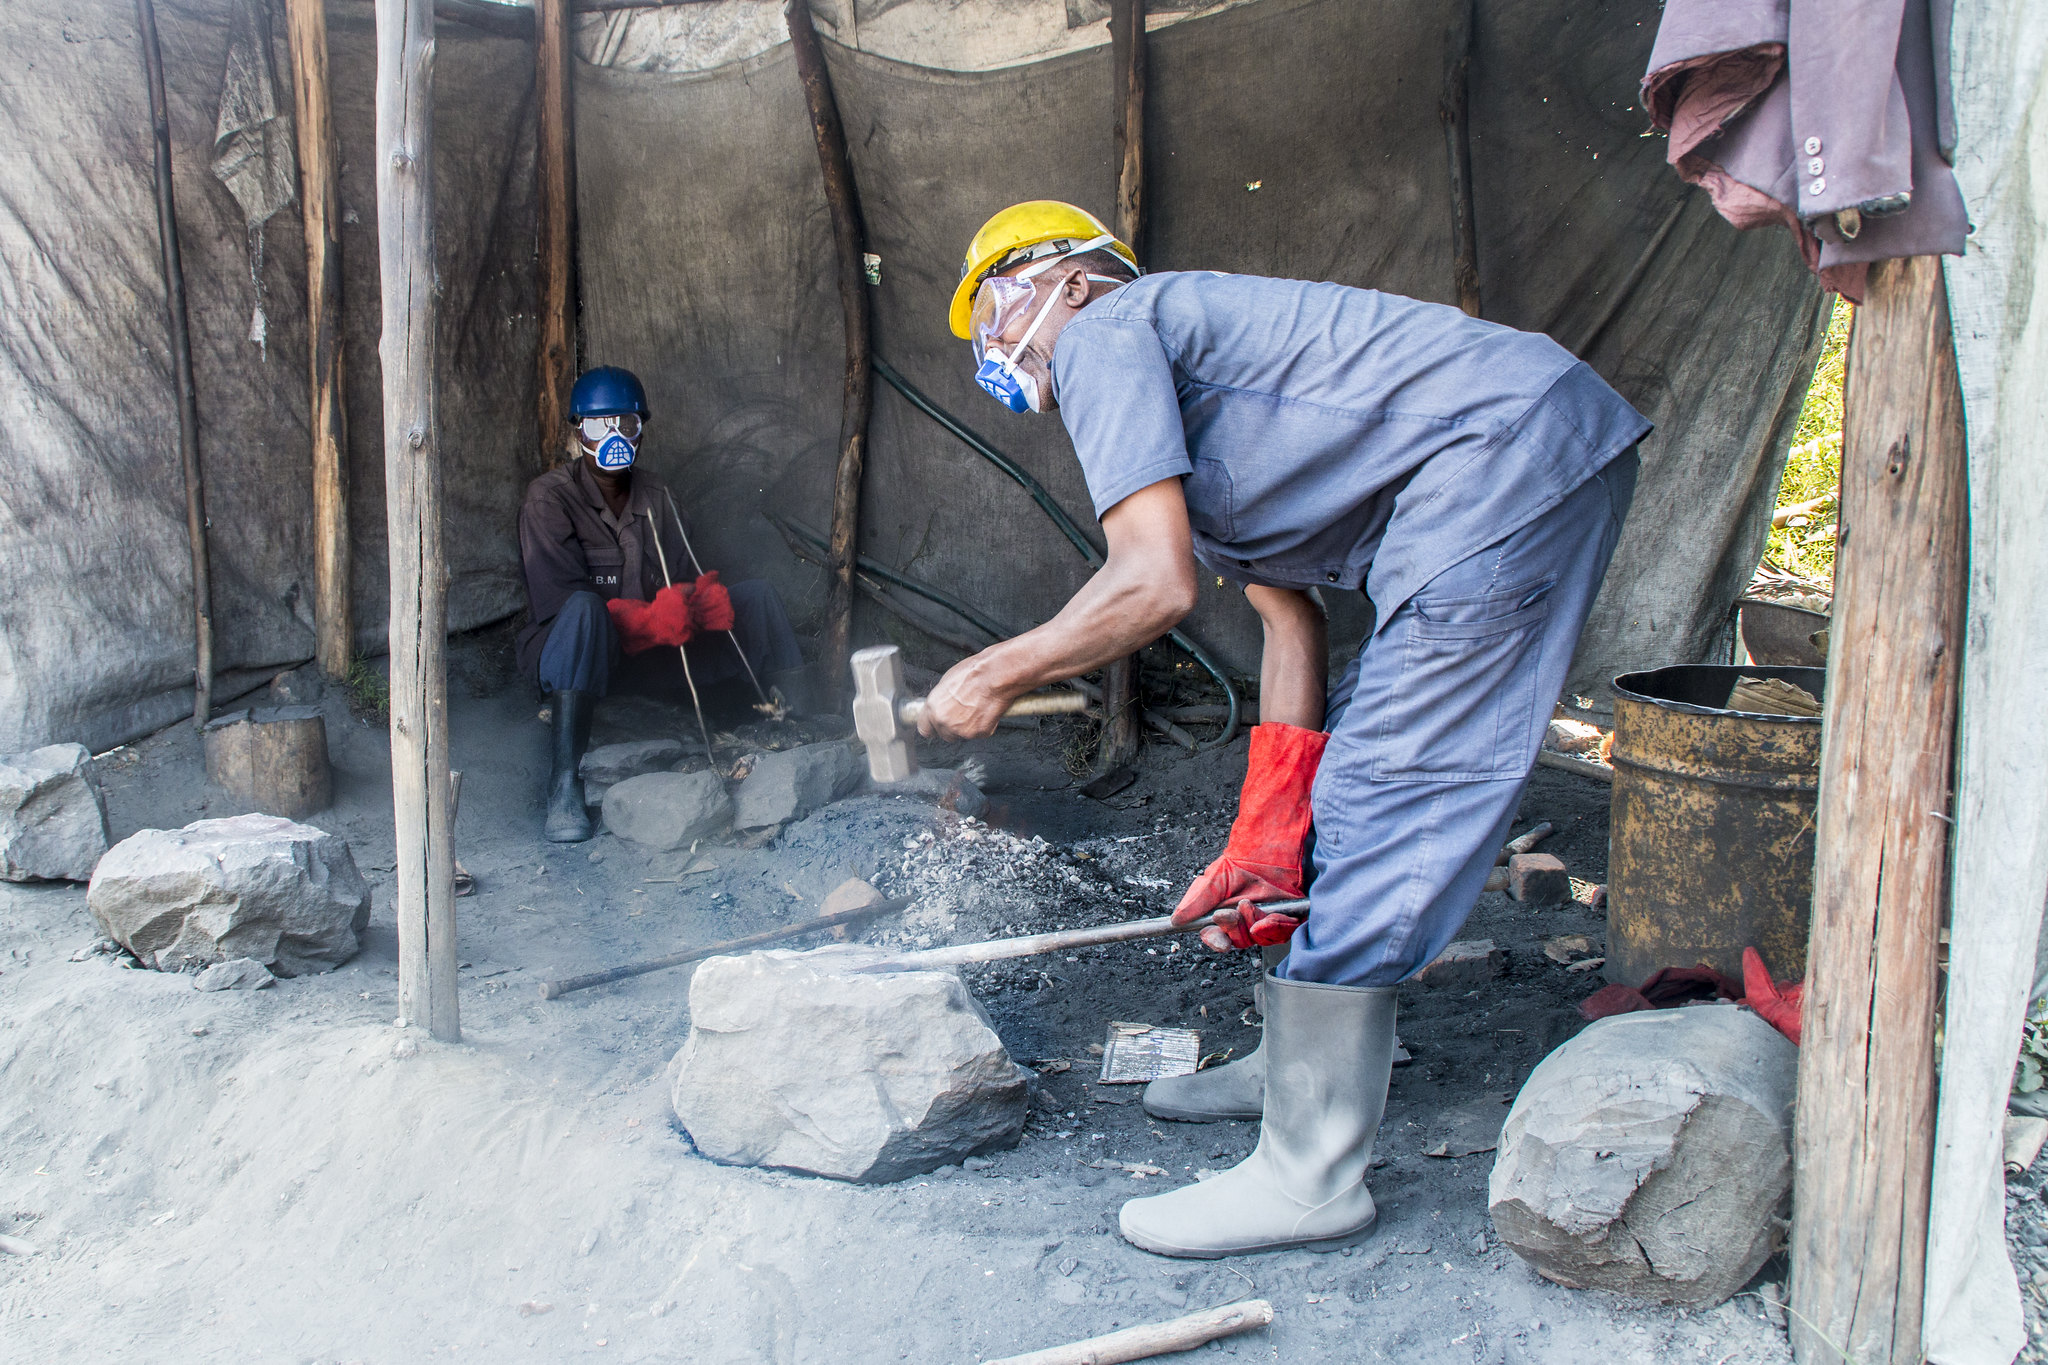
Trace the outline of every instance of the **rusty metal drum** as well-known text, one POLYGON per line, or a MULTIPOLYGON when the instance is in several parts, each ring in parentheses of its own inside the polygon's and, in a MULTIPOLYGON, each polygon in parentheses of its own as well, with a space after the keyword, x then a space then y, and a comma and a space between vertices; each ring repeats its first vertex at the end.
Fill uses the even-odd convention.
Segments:
POLYGON ((1660 967, 1702 964, 1740 980, 1742 948, 1754 945, 1777 980, 1797 979, 1804 973, 1812 893, 1816 805, 1822 726, 1820 718, 1751 713, 1724 709, 1738 677, 1782 678, 1820 698, 1826 673, 1820 668, 1688 665, 1622 675, 1613 683, 1616 694, 1605 977, 1635 987, 1660 967))

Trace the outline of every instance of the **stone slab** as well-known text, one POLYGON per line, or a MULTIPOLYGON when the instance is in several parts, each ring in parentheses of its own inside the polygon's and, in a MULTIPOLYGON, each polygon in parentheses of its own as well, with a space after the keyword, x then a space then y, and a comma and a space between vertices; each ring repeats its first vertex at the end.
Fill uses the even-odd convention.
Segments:
POLYGON ((104 801, 90 767, 90 753, 83 745, 72 743, 46 746, 22 753, 0 756, 0 878, 16 882, 36 880, 87 880, 109 844, 104 801))

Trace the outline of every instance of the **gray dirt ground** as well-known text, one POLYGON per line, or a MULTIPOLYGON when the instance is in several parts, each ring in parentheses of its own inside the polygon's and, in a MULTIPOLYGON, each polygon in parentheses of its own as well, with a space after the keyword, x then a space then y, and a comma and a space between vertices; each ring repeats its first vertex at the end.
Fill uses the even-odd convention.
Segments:
MULTIPOLYGON (((338 971, 253 993, 200 994, 184 979, 69 958, 96 937, 81 887, 0 888, 0 1230, 38 1245, 34 1257, 0 1256, 0 1329, 10 1361, 411 1361, 450 1358, 755 1362, 969 1361, 1019 1352, 1257 1293, 1275 1303, 1276 1323, 1209 1352, 1290 1362, 1789 1361, 1783 1333, 1754 1292, 1703 1314, 1563 1289, 1540 1279, 1492 1239, 1484 1205, 1491 1156, 1426 1157, 1459 1117, 1492 1123, 1537 1060, 1581 1025, 1572 1005, 1599 983, 1546 960, 1539 942, 1563 931, 1602 937, 1601 917, 1578 906, 1536 912, 1487 894, 1465 932, 1508 949, 1508 975, 1477 990, 1404 989, 1401 1032, 1416 1060, 1396 1073, 1373 1178, 1381 1226, 1353 1253, 1177 1263, 1134 1250, 1114 1233, 1117 1206, 1248 1153, 1256 1126, 1151 1123, 1130 1088, 1091 1085, 1088 1050, 1111 1017, 1202 1028, 1205 1052, 1249 1050, 1252 960, 1155 942, 978 969, 969 979, 1018 1059, 1073 1062, 1035 1085, 1033 1118, 1020 1148, 895 1186, 865 1187, 706 1162, 672 1122, 663 1070, 688 1030, 686 968, 543 1003, 537 982, 805 917, 848 874, 920 899, 913 915, 866 937, 933 943, 1161 913, 1224 840, 1244 762, 1244 743, 1196 758, 1153 746, 1135 785, 1103 804, 1080 796, 1060 757, 1069 733, 1006 731, 970 751, 987 766, 991 819, 975 823, 902 799, 855 798, 787 829, 769 846, 650 856, 609 836, 566 848, 537 839, 545 735, 530 694, 507 679, 501 638, 458 650, 450 686, 454 753, 466 776, 457 851, 480 885, 460 906, 463 1044, 444 1047, 397 1029, 388 752, 382 724, 326 699, 337 801, 312 822, 348 836, 377 897, 365 951, 338 971), (1147 1179, 1113 1163, 1164 1168, 1147 1179)), ((115 836, 237 811, 202 775, 196 735, 183 725, 100 760, 115 836)), ((1605 880, 1606 787, 1539 769, 1523 811, 1560 827, 1547 846, 1588 882, 1605 880)), ((622 733, 666 721, 642 709, 599 717, 622 733)))

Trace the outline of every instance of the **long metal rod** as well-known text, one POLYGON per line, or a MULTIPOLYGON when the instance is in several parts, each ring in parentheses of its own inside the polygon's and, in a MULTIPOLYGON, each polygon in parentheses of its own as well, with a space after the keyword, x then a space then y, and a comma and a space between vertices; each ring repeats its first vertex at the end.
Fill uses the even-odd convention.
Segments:
MULTIPOLYGON (((856 970, 867 972, 918 970, 991 962, 1078 948, 1159 937, 1179 933, 1197 933, 1213 924, 1213 916, 1207 916, 1183 925, 1176 925, 1170 915, 1127 922, 916 951, 862 966, 856 970)), ((1306 914, 1310 903, 1306 898, 1256 903, 1265 912, 1297 916, 1306 914)))
MULTIPOLYGON (((663 491, 683 545, 690 559, 696 576, 701 578, 705 571, 693 548, 671 492, 665 486, 663 491)), ((731 643, 758 695, 763 703, 768 703, 770 699, 745 652, 737 638, 736 631, 729 629, 724 633, 731 643)))
MULTIPOLYGON (((702 708, 701 702, 687 658, 687 645, 678 645, 679 657, 705 748, 707 761, 715 766, 717 761, 702 708)), ((652 511, 648 509, 645 513, 649 520, 649 527, 666 586, 673 586, 665 556, 665 552, 660 545, 658 524, 652 511)))
MULTIPOLYGON (((1100 567, 1104 560, 1066 512, 1039 481, 917 389, 879 355, 872 357, 873 369, 917 409, 1021 485, 1092 567, 1100 567)), ((1220 736, 1199 746, 1204 749, 1222 747, 1234 740, 1240 725, 1241 697, 1218 661, 1183 631, 1175 627, 1167 636, 1215 679, 1225 693, 1230 712, 1220 736)))
POLYGON ((214 670, 207 530, 186 292, 177 228, 167 96, 153 0, 136 0, 153 131, 155 188, 161 249, 161 265, 166 291, 166 315, 179 423, 179 445, 186 492, 188 531, 192 567, 195 646, 193 723, 202 728, 210 717, 214 670))
POLYGON ((910 904, 909 899, 892 899, 853 909, 832 912, 792 925, 788 925, 678 953, 596 972, 541 982, 540 992, 542 999, 556 999, 567 993, 747 949, 813 932, 853 923, 904 909, 910 904))

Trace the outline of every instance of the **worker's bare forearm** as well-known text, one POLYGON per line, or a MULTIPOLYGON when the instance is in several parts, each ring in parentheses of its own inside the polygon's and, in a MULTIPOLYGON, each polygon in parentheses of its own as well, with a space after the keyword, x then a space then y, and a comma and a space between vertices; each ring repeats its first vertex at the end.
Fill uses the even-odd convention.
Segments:
POLYGON ((1011 697, 1086 673, 1143 648, 1173 628, 1191 607, 1191 593, 1181 594, 1173 584, 1128 581, 1130 576, 1105 567, 1052 620, 1024 634, 989 648, 961 666, 974 682, 1001 696, 1011 697))
POLYGON ((1262 723, 1282 723, 1309 729, 1322 729, 1327 693, 1327 627, 1322 609, 1305 591, 1252 585, 1246 588, 1246 597, 1259 613, 1264 631, 1259 718, 1262 723))

